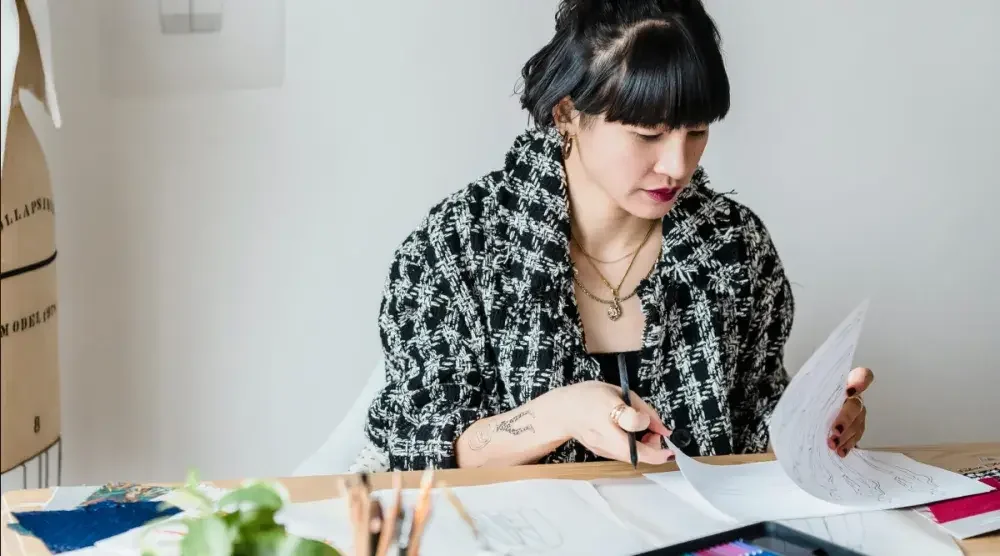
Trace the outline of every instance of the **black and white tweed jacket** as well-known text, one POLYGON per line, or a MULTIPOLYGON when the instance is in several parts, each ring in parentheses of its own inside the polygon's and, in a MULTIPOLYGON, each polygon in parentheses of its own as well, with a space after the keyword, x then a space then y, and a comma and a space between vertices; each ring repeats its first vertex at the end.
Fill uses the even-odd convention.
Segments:
MULTIPOLYGON (((516 139, 501 167, 437 204, 397 250, 387 278, 379 318, 387 384, 370 405, 365 431, 368 442, 353 470, 404 470, 456 467, 454 443, 463 431, 478 419, 508 411, 554 388, 600 377, 598 363, 586 354, 573 286, 569 244, 570 220, 558 133, 552 128, 528 130, 516 139)), ((638 383, 631 387, 658 411, 684 452, 707 455, 764 451, 768 443, 767 420, 788 380, 781 358, 793 318, 793 297, 778 255, 764 225, 750 209, 710 189, 701 168, 663 221, 662 255, 650 278, 640 284, 638 293, 645 318, 638 383)), ((542 462, 588 461, 599 458, 572 440, 545 457, 542 462)))

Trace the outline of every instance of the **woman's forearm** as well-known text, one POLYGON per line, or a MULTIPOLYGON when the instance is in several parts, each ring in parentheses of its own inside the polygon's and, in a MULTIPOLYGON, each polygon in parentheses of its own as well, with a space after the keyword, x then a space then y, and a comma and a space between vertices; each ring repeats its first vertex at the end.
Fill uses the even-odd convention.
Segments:
POLYGON ((556 405, 553 391, 532 400, 521 406, 505 413, 481 419, 466 429, 456 442, 456 455, 459 467, 465 468, 476 467, 520 465, 536 461, 569 440, 558 416, 553 414, 556 405))

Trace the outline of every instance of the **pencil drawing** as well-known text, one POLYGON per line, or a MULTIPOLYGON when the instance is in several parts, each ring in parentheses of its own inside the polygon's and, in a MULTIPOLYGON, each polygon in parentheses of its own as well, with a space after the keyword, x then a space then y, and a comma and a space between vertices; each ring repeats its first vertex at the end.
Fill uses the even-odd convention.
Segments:
POLYGON ((897 484, 913 492, 934 487, 920 481, 929 478, 917 475, 908 470, 887 465, 879 460, 865 459, 863 450, 855 450, 844 458, 828 445, 830 435, 846 399, 845 387, 865 311, 862 307, 842 324, 805 364, 782 398, 772 420, 775 451, 782 466, 795 483, 814 496, 833 503, 866 505, 893 501, 892 488, 897 484))
POLYGON ((880 459, 877 453, 866 451, 858 451, 856 458, 875 470, 890 476, 897 483, 911 492, 927 492, 933 494, 939 493, 940 488, 932 478, 924 474, 917 473, 907 468, 889 463, 880 459))
POLYGON ((507 509, 489 511, 471 512, 480 533, 485 538, 490 549, 512 555, 537 553, 557 550, 562 547, 564 541, 558 527, 536 509, 507 509))

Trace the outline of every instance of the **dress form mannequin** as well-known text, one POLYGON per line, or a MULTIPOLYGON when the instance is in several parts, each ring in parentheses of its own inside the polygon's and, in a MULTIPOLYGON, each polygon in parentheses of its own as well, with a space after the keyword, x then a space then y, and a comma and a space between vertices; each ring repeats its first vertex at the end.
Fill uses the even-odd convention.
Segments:
POLYGON ((26 90, 42 101, 58 126, 58 111, 46 73, 36 32, 26 0, 3 0, 4 6, 4 94, 10 102, 6 104, 2 176, 0 187, 0 253, 2 276, 0 280, 0 472, 7 472, 44 453, 60 440, 60 380, 58 346, 55 223, 50 176, 43 151, 21 105, 20 96, 26 90), (17 38, 17 49, 8 49, 12 34, 17 38), (12 82, 8 70, 15 67, 12 82), (16 61, 8 60, 14 50, 16 61))

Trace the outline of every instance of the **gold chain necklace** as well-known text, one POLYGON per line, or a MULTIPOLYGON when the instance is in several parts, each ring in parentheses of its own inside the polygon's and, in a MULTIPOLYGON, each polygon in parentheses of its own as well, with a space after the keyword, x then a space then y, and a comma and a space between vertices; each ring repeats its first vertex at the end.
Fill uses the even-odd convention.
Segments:
MULTIPOLYGON (((595 301, 608 305, 607 314, 610 320, 617 321, 622 315, 622 303, 637 295, 637 288, 624 298, 620 297, 619 291, 636 260, 641 247, 646 243, 651 235, 656 223, 654 220, 642 241, 636 249, 630 262, 617 287, 612 285, 584 252, 588 262, 602 281, 611 291, 613 299, 609 300, 598 297, 589 291, 579 278, 577 270, 574 266, 573 277, 575 282, 588 297, 595 301)), ((571 236, 573 243, 583 252, 582 246, 571 236)), ((654 263, 647 274, 646 279, 650 276, 655 267, 654 263)))
POLYGON ((635 256, 644 243, 641 243, 632 250, 617 258, 612 260, 606 260, 600 259, 590 254, 578 243, 576 243, 581 253, 587 258, 594 262, 604 264, 614 264, 622 261, 631 256, 635 256))

